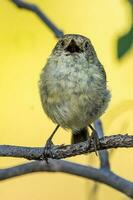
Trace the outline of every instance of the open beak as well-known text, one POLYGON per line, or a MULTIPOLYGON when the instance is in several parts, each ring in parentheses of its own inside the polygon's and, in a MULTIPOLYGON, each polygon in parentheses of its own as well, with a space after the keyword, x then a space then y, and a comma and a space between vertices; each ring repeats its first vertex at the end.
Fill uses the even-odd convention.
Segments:
POLYGON ((69 44, 65 49, 67 52, 74 53, 76 52, 79 53, 83 52, 81 48, 80 50, 80 47, 77 45, 75 40, 73 39, 72 39, 69 44))

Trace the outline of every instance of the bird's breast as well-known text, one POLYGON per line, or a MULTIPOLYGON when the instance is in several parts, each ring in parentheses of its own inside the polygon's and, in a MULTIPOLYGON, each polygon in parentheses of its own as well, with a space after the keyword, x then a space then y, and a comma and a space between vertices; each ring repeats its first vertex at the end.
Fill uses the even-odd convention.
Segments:
POLYGON ((104 78, 103 76, 96 65, 94 64, 90 64, 86 59, 84 56, 74 55, 76 56, 64 56, 57 60, 56 65, 52 64, 49 67, 48 73, 51 74, 51 78, 50 79, 52 80, 51 84, 53 84, 53 87, 57 88, 59 91, 66 92, 72 95, 72 94, 76 93, 80 95, 80 93, 82 94, 86 92, 87 93, 91 92, 92 93, 99 88, 100 89, 104 88, 104 78))
POLYGON ((96 65, 88 62, 84 56, 63 56, 58 59, 55 58, 51 58, 45 68, 41 75, 40 88, 42 103, 45 111, 52 120, 57 123, 64 127, 68 128, 72 128, 77 127, 81 128, 90 123, 99 115, 103 112, 105 105, 103 105, 104 96, 106 91, 105 82, 104 78, 99 69, 96 65))

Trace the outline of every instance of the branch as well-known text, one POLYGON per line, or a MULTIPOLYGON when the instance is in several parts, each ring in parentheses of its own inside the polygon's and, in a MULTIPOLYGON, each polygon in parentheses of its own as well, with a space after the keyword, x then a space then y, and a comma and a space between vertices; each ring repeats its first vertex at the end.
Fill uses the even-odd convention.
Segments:
MULTIPOLYGON (((99 154, 100 166, 101 169, 105 170, 110 172, 110 164, 108 152, 107 150, 101 150, 97 153, 99 154)), ((100 138, 104 137, 104 133, 102 123, 100 119, 96 120, 94 123, 94 127, 97 133, 99 138, 100 138)), ((98 182, 95 182, 91 190, 90 197, 91 197, 96 200, 97 198, 97 194, 99 189, 99 185, 98 182)))
MULTIPOLYGON (((48 150, 47 155, 48 158, 59 159, 70 157, 86 153, 89 152, 87 153, 95 152, 94 146, 93 143, 93 139, 90 144, 90 140, 76 144, 70 145, 54 145, 48 150)), ((0 156, 12 157, 25 158, 31 160, 42 160, 42 155, 44 151, 44 148, 40 147, 28 147, 18 146, 4 145, 0 145, 0 156)), ((100 144, 98 148, 98 150, 111 149, 109 148, 127 147, 125 148, 133 147, 133 135, 123 135, 120 134, 116 135, 108 136, 101 138, 100 139, 100 144)))
MULTIPOLYGON (((109 170, 110 168, 109 158, 108 151, 106 150, 101 150, 100 152, 99 150, 99 155, 101 168, 105 168, 103 169, 109 170)), ((102 124, 100 120, 96 120, 94 123, 94 126, 98 134, 99 138, 102 138, 104 135, 102 124)))
POLYGON ((37 172, 44 172, 42 171, 49 172, 61 172, 79 176, 82 177, 103 183, 112 187, 132 198, 133 198, 133 183, 124 179, 110 171, 102 170, 103 169, 98 169, 91 167, 85 166, 78 164, 66 161, 60 160, 54 160, 50 159, 48 164, 44 161, 36 161, 24 164, 18 166, 0 170, 0 180, 4 180, 9 178, 18 176, 30 173, 37 172))
POLYGON ((59 38, 63 36, 63 31, 57 28, 47 16, 38 8, 35 4, 27 3, 21 0, 10 0, 19 8, 26 9, 31 11, 35 13, 46 25, 50 28, 57 38, 59 38))

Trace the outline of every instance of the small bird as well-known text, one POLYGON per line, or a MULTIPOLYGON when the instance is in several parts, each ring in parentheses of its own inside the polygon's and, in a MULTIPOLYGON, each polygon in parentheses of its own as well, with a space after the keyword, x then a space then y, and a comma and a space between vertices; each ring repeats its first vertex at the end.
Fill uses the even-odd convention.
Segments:
POLYGON ((48 117, 55 123, 58 125, 50 137, 47 141, 46 146, 50 146, 52 143, 52 138, 56 131, 60 126, 65 129, 72 129, 72 144, 82 142, 87 140, 89 136, 87 128, 89 126, 92 131, 92 137, 97 140, 97 135, 95 130, 91 125, 94 121, 100 117, 105 111, 107 107, 111 97, 110 92, 107 88, 106 74, 104 69, 98 58, 94 48, 88 38, 78 34, 67 34, 59 39, 50 56, 45 66, 42 70, 40 77, 39 86, 41 100, 43 108, 48 117))

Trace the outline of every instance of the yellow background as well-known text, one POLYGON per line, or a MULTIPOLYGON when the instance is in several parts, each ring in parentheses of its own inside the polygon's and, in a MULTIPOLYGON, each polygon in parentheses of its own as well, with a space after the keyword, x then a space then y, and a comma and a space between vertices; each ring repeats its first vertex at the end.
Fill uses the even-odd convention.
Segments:
MULTIPOLYGON (((43 146, 46 140, 55 126, 46 116, 43 112, 40 101, 37 84, 40 72, 57 40, 49 29, 31 12, 19 9, 8 0, 0 0, 0 87, 0 144, 6 144, 30 146, 43 146)), ((53 22, 66 33, 77 33, 85 35, 91 39, 94 46, 101 61, 104 65, 107 73, 109 87, 112 93, 112 100, 106 114, 102 117, 106 134, 128 133, 132 134, 133 126, 132 120, 133 116, 133 63, 131 50, 120 62, 116 57, 116 44, 118 37, 125 33, 128 29, 131 21, 131 11, 128 3, 123 0, 113 0, 109 1, 105 0, 55 0, 50 0, 46 1, 42 0, 31 0, 37 4, 48 15, 53 22)), ((92 181, 77 177, 59 173, 36 173, 4 181, 0 183, 0 198, 6 200, 26 200, 30 199, 34 200, 49 199, 78 199, 83 200, 95 198, 89 198, 94 184, 92 181)), ((133 180, 133 172, 132 174, 133 164, 132 149, 116 149, 111 152, 111 167, 116 173, 129 180, 133 180)), ((124 195, 104 185, 100 185, 97 195, 98 200, 109 198, 107 200, 118 199, 127 199, 124 195)), ((87 156, 78 156, 68 160, 98 166, 98 159, 94 154, 87 156)), ((0 167, 2 168, 26 162, 24 159, 4 158, 0 158, 0 167)), ((69 143, 70 138, 70 134, 60 129, 55 137, 55 143, 69 143)))

